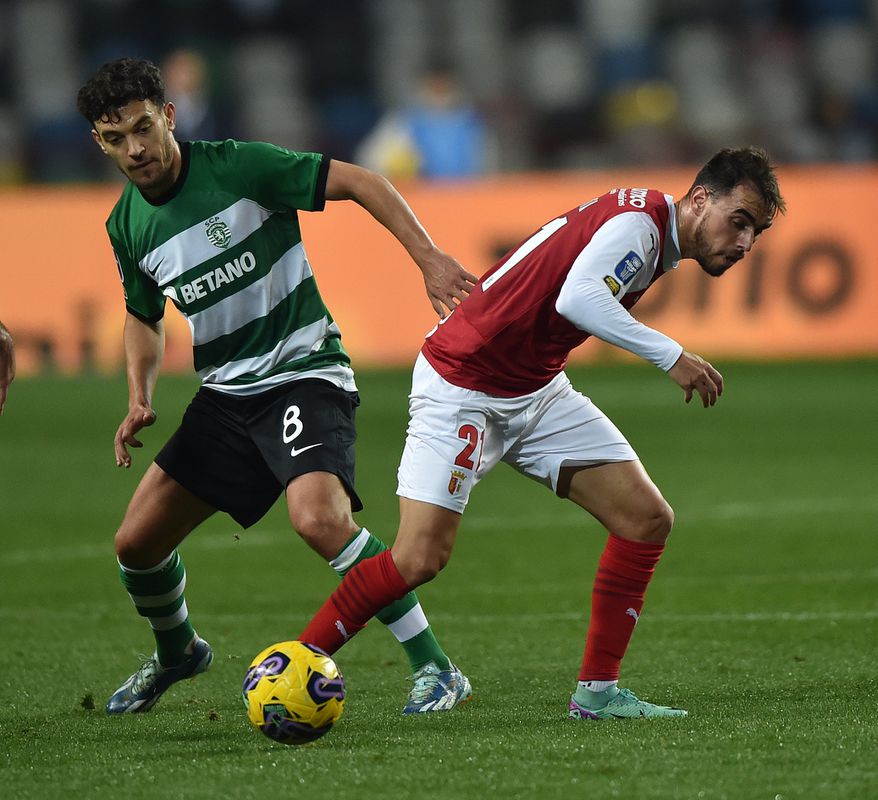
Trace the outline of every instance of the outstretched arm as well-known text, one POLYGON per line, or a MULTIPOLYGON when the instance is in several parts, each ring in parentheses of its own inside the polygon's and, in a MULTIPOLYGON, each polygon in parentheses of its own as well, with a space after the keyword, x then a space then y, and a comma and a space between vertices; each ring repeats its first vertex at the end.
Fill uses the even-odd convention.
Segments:
POLYGON ((349 163, 332 160, 329 167, 326 188, 326 200, 354 200, 394 235, 422 271, 428 296, 434 309, 441 318, 445 316, 444 307, 451 311, 470 291, 477 278, 461 266, 454 258, 438 249, 405 200, 387 179, 378 174, 349 163))
POLYGON ((2 414, 6 399, 9 386, 15 376, 15 356, 14 343, 11 335, 7 328, 0 321, 0 414, 2 414))
POLYGON ((684 391, 685 402, 689 403, 695 392, 699 395, 705 408, 714 405, 723 391, 723 379, 719 372, 700 356, 687 351, 675 340, 635 319, 618 301, 625 292, 624 280, 615 280, 614 265, 619 265, 622 254, 628 251, 640 262, 639 270, 647 263, 658 234, 655 224, 644 215, 620 215, 604 225, 576 258, 556 300, 556 310, 575 326, 652 363, 667 373, 684 391))
POLYGON ((674 340, 634 319, 616 300, 602 281, 581 281, 576 293, 563 290, 556 304, 557 310, 576 326, 610 343, 623 348, 654 364, 663 370, 685 391, 685 402, 689 403, 694 393, 699 395, 705 408, 714 405, 723 391, 723 377, 711 364, 696 354, 686 351, 674 340))
POLYGON ((147 323, 129 313, 126 317, 123 336, 129 392, 129 411, 116 432, 114 446, 117 466, 130 467, 132 461, 127 447, 142 448, 142 443, 135 436, 142 428, 154 424, 157 415, 152 407, 153 393, 164 351, 164 333, 163 322, 147 323))

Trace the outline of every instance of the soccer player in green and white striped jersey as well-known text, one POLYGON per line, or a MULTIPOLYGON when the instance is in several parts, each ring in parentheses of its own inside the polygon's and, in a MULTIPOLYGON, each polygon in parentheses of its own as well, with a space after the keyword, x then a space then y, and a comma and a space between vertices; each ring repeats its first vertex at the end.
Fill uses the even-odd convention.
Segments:
MULTIPOLYGON (((258 521, 284 491, 291 521, 296 531, 342 575, 359 562, 387 548, 352 518, 363 507, 354 489, 354 413, 360 400, 340 331, 321 298, 301 238, 297 211, 322 211, 326 200, 354 200, 397 238, 422 271, 430 301, 441 317, 467 295, 476 278, 434 244, 402 197, 381 175, 314 153, 297 153, 266 143, 175 141, 175 107, 165 99, 161 72, 147 60, 123 59, 106 64, 79 90, 78 109, 92 126, 92 137, 129 180, 106 224, 124 287, 127 312, 124 335, 130 407, 115 436, 116 464, 130 467, 129 447, 140 447, 139 431, 155 421, 152 399, 164 347, 162 319, 168 297, 187 319, 192 334, 194 363, 202 384, 177 430, 147 470, 133 496, 114 541, 123 583, 140 615, 149 619, 157 650, 109 699, 107 713, 147 712, 173 683, 206 670, 213 650, 193 629, 185 598, 186 572, 177 548, 184 538, 217 510, 226 511, 245 528, 258 521)), ((469 681, 449 660, 436 639, 413 592, 378 615, 402 644, 412 665, 414 684, 403 713, 446 710, 470 698, 469 681)))

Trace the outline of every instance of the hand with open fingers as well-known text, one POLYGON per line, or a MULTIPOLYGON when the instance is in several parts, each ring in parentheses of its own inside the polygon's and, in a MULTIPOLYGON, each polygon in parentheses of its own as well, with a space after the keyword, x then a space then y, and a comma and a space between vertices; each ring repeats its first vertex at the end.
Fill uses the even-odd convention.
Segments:
POLYGON ((419 262, 423 275, 427 293, 433 308, 442 319, 446 316, 445 307, 450 312, 468 295, 478 278, 462 267, 457 260, 437 248, 429 257, 419 262))
POLYGON ((699 395, 705 408, 715 405, 724 388, 724 384, 722 376, 711 364, 696 354, 683 351, 678 360, 667 373, 685 391, 685 402, 689 403, 695 393, 699 395))
POLYGON ((128 468, 131 464, 131 457, 128 451, 128 447, 139 448, 143 446, 141 441, 135 436, 141 429, 152 425, 156 419, 156 413, 152 408, 146 405, 137 405, 131 408, 116 432, 114 443, 116 462, 117 466, 128 468))

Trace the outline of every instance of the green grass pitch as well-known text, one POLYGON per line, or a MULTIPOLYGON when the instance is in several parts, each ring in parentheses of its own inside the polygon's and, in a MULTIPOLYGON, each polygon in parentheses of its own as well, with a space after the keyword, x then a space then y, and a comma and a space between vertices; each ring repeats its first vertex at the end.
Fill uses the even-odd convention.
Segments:
MULTIPOLYGON (((128 472, 115 468, 111 440, 126 405, 124 378, 46 378, 17 380, 0 423, 0 790, 8 798, 377 798, 784 798, 878 798, 876 699, 878 692, 878 360, 833 363, 721 364, 728 391, 714 410, 685 405, 675 385, 649 366, 609 365, 571 371, 574 383, 600 405, 629 437, 678 516, 623 669, 623 683, 650 700, 688 707, 687 720, 580 725, 565 718, 582 651, 592 577, 605 535, 585 514, 501 465, 475 491, 449 568, 419 594, 440 641, 471 678, 476 699, 467 707, 440 717, 402 718, 407 661, 391 636, 376 623, 337 655, 348 684, 347 711, 335 730, 319 742, 298 749, 275 745, 249 727, 238 696, 244 671, 254 654, 273 641, 293 638, 335 583, 334 574, 292 534, 282 503, 247 533, 218 515, 181 546, 189 576, 187 596, 194 623, 217 652, 211 672, 173 688, 150 714, 110 719, 102 711, 108 696, 151 647, 151 636, 117 582, 112 535, 145 465, 175 426, 194 387, 192 379, 162 377, 157 395, 158 421, 128 472)), ((407 372, 360 373, 358 488, 367 506, 358 519, 383 539, 393 540, 396 521, 395 473, 405 427, 407 372)))

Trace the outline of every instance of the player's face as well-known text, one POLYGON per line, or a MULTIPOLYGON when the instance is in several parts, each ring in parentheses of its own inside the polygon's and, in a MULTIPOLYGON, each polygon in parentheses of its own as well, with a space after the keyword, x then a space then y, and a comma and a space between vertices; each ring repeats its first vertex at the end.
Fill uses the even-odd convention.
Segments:
POLYGON ((693 203, 700 203, 700 212, 693 236, 694 252, 692 256, 709 275, 716 276, 721 275, 749 252, 758 236, 770 223, 764 204, 759 194, 750 183, 737 185, 729 194, 712 196, 702 189, 702 195, 693 194, 693 203))
POLYGON ((163 108, 148 100, 130 102, 118 110, 118 116, 97 121, 91 134, 104 153, 108 155, 125 176, 148 196, 157 196, 170 189, 179 174, 180 166, 179 150, 173 136, 175 124, 175 110, 173 104, 167 103, 163 108))

